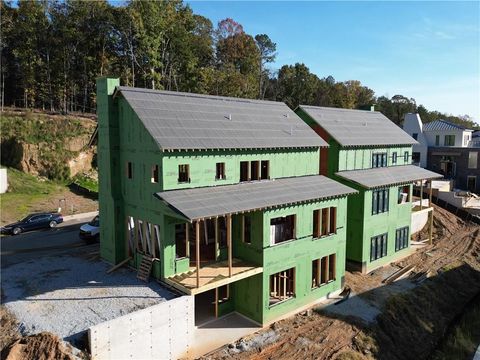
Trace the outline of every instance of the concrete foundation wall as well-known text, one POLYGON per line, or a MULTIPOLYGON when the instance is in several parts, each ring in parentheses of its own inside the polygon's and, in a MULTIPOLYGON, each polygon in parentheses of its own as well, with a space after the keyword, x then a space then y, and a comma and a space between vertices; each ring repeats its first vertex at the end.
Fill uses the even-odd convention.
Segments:
POLYGON ((184 296, 155 305, 91 327, 88 331, 92 359, 186 359, 190 357, 192 338, 194 330, 194 296, 184 296))
POLYGON ((6 192, 8 188, 7 173, 7 169, 0 169, 0 194, 1 194, 6 192))

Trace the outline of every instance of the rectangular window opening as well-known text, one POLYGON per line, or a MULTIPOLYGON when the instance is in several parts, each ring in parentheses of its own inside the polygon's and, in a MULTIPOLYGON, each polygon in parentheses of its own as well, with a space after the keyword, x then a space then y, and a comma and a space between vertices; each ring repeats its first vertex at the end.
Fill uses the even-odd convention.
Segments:
POLYGON ((409 228, 407 227, 402 227, 404 228, 397 229, 396 232, 395 247, 395 251, 398 251, 404 249, 408 247, 409 233, 409 228))
POLYGON ((222 180, 226 179, 225 174, 225 163, 223 162, 219 162, 221 163, 216 163, 216 175, 215 179, 218 180, 222 180))
POLYGON ((478 159, 478 152, 474 151, 470 151, 469 153, 468 160, 468 168, 471 169, 477 169, 478 159))
POLYGON ((261 178, 262 180, 266 180, 270 178, 269 171, 269 162, 268 160, 264 160, 262 161, 261 162, 261 178))
POLYGON ((181 183, 189 183, 190 181, 189 169, 189 165, 187 164, 183 164, 178 166, 178 182, 181 183))
POLYGON ((379 190, 373 190, 372 193, 372 215, 378 214, 381 213, 388 212, 389 208, 389 189, 381 189, 379 190))
POLYGON ((293 298, 295 295, 295 268, 290 268, 290 269, 283 271, 270 275, 270 289, 269 305, 271 306, 286 300, 293 298))
POLYGON ((250 180, 260 180, 260 168, 259 170, 260 162, 258 161, 251 161, 250 164, 251 170, 250 174, 251 174, 250 180))
POLYGON ((127 162, 127 177, 128 179, 132 179, 133 177, 133 166, 132 162, 127 162))
POLYGON ((370 257, 370 261, 373 261, 383 257, 387 255, 387 233, 380 235, 372 237, 371 240, 370 257))
POLYGON ((151 170, 151 183, 158 183, 159 181, 159 169, 158 165, 153 165, 151 170))
POLYGON ((249 181, 249 162, 247 161, 241 161, 240 164, 240 182, 244 182, 249 181))
POLYGON ((409 162, 409 158, 410 156, 408 151, 405 151, 404 154, 404 163, 408 163, 409 162))
POLYGON ((372 168, 385 167, 387 166, 387 153, 376 153, 372 155, 372 168))
POLYGON ((455 135, 445 135, 444 138, 444 146, 454 146, 455 144, 455 135))
POLYGON ((312 289, 317 288, 330 282, 336 280, 336 254, 330 254, 332 255, 322 257, 321 259, 317 259, 312 261, 312 289))
POLYGON ((275 218, 271 219, 270 226, 270 237, 272 245, 276 244, 295 239, 295 215, 290 215, 288 216, 275 218))
POLYGON ((397 162, 397 152, 393 152, 392 155, 392 164, 396 164, 397 162))
POLYGON ((402 204, 410 202, 410 186, 408 185, 404 186, 402 186, 398 188, 398 204, 402 204))

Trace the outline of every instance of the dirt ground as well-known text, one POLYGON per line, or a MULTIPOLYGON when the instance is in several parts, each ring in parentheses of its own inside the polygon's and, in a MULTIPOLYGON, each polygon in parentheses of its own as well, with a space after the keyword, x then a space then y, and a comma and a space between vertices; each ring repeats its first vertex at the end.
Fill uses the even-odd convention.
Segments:
POLYGON ((15 341, 6 349, 2 353, 2 360, 23 360, 27 359, 44 360, 74 360, 75 358, 72 354, 70 349, 65 346, 58 336, 47 332, 43 332, 38 334, 23 337, 15 341))
MULTIPOLYGON (((270 327, 222 348, 204 357, 206 359, 338 359, 342 360, 351 359, 426 359, 439 346, 449 327, 472 299, 480 293, 480 229, 478 225, 465 222, 447 211, 434 205, 434 244, 422 248, 407 258, 366 275, 346 272, 346 283, 358 296, 366 301, 374 302, 382 309, 374 324, 368 325, 360 318, 353 316, 335 316, 321 309, 305 313, 277 322, 270 327), (408 265, 416 265, 409 279, 399 280, 391 285, 385 286, 382 282, 388 273, 408 265), (402 292, 393 292, 389 290, 402 281, 413 285, 402 292)), ((425 239, 427 233, 425 229, 419 238, 425 239)))

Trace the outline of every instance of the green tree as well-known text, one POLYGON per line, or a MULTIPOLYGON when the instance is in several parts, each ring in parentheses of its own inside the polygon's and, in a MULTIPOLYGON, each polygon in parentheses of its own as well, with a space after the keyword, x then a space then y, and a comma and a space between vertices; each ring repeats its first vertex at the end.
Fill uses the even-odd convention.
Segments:
POLYGON ((255 41, 259 51, 259 98, 263 99, 265 95, 266 87, 265 85, 268 84, 268 80, 270 73, 266 67, 267 63, 272 63, 276 57, 276 44, 270 39, 268 35, 264 34, 259 34, 255 36, 255 41))
POLYGON ((318 89, 319 84, 319 80, 317 76, 309 71, 308 67, 303 64, 297 63, 294 65, 285 65, 279 70, 278 77, 278 100, 286 102, 287 105, 293 109, 300 105, 300 104, 311 105, 315 104, 315 95, 318 89))

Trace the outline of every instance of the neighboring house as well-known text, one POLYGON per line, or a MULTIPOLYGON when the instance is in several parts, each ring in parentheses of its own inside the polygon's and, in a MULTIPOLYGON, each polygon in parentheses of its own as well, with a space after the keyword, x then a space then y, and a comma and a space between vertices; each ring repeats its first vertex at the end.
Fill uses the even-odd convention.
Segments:
POLYGON ((347 226, 347 261, 350 268, 368 272, 387 263, 410 254, 410 242, 412 218, 412 184, 416 181, 441 177, 437 174, 426 170, 412 164, 412 146, 416 141, 379 112, 318 107, 300 105, 296 110, 297 114, 323 138, 331 147, 321 149, 321 174, 325 174, 359 191, 358 195, 351 196, 348 201, 347 226), (328 160, 328 167, 322 166, 328 160))
POLYGON ((426 124, 422 124, 419 114, 405 114, 404 129, 407 133, 413 136, 417 134, 419 143, 418 148, 421 149, 420 162, 420 166, 424 167, 442 174, 448 179, 454 180, 454 188, 466 190, 475 193, 480 193, 480 138, 471 130, 444 120, 437 120, 426 124), (427 149, 427 154, 424 156, 425 149, 427 149))
POLYGON ((423 131, 423 124, 419 115, 420 114, 412 114, 410 113, 405 115, 403 130, 413 138, 418 143, 413 144, 412 153, 412 163, 423 168, 427 167, 428 146, 428 142, 423 131))
POLYGON ((340 290, 344 281, 347 214, 347 195, 357 192, 353 189, 319 174, 319 148, 329 145, 283 103, 121 87, 118 79, 100 78, 97 82, 99 184, 101 228, 101 257, 108 261, 117 264, 130 258, 130 265, 149 272, 153 262, 152 276, 185 294, 195 296, 195 314, 196 322, 235 311, 265 325, 281 316, 316 302, 330 293, 340 290))

